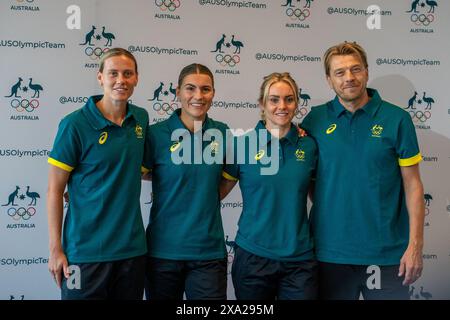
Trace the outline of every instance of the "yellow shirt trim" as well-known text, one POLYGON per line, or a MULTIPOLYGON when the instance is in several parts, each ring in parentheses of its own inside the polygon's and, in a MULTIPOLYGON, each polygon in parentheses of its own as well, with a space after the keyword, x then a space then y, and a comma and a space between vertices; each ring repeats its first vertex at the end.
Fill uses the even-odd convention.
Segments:
POLYGON ((68 172, 70 172, 75 168, 61 162, 49 157, 48 159, 48 163, 55 166, 60 168, 68 172))
POLYGON ((223 170, 222 175, 223 177, 228 180, 234 181, 238 181, 239 180, 235 178, 224 171, 223 170))
POLYGON ((148 169, 143 166, 141 166, 141 173, 145 174, 151 171, 151 169, 148 169))
POLYGON ((423 160, 423 159, 420 153, 417 154, 417 155, 410 158, 404 159, 398 159, 399 165, 403 167, 404 166, 411 166, 416 164, 423 160))

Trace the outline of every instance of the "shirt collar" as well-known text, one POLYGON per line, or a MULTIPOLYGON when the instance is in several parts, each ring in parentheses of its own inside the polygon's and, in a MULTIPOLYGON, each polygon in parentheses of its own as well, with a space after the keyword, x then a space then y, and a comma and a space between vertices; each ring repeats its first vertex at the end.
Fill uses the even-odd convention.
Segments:
MULTIPOLYGON (((118 126, 107 119, 106 119, 95 104, 103 98, 103 95, 94 95, 96 96, 91 96, 86 104, 82 109, 83 114, 86 116, 91 126, 96 130, 101 130, 109 126, 118 126)), ((125 117, 124 122, 129 118, 134 117, 132 118, 137 119, 134 108, 131 104, 127 103, 127 107, 126 108, 127 112, 125 117)))
MULTIPOLYGON (((182 122, 180 117, 181 115, 181 108, 175 110, 168 120, 168 124, 171 132, 172 132, 178 129, 185 129, 186 131, 183 135, 191 134, 190 133, 190 132, 182 122)), ((213 128, 212 120, 206 115, 205 121, 202 124, 202 133, 211 128, 213 128)))
MULTIPOLYGON (((258 145, 261 147, 265 147, 271 141, 273 137, 269 130, 266 129, 264 122, 261 119, 257 124, 255 128, 256 134, 257 132, 258 141, 258 145), (266 135, 265 144, 260 144, 260 139, 259 130, 264 130, 266 134, 266 135)), ((289 132, 279 141, 283 141, 285 139, 293 145, 296 145, 299 137, 298 132, 296 126, 291 123, 291 126, 289 132)))
MULTIPOLYGON (((370 101, 360 109, 365 112, 373 117, 374 117, 380 106, 382 101, 380 96, 377 90, 369 88, 366 88, 370 101)), ((328 102, 329 107, 336 118, 338 118, 342 115, 347 111, 344 107, 339 100, 337 95, 332 101, 328 102)))

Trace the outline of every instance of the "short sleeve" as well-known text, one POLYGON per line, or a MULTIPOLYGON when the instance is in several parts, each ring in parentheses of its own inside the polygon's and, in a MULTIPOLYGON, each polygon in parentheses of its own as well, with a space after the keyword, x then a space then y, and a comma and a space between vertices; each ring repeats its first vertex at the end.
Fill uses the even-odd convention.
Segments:
POLYGON ((401 120, 399 124, 397 139, 396 144, 396 150, 398 157, 398 161, 400 166, 411 166, 419 163, 422 159, 419 148, 415 129, 412 120, 408 114, 405 114, 401 120))
POLYGON ((54 142, 52 150, 48 159, 48 163, 64 170, 70 172, 78 165, 81 152, 81 147, 80 140, 74 125, 67 117, 61 121, 59 125, 57 134, 54 142))

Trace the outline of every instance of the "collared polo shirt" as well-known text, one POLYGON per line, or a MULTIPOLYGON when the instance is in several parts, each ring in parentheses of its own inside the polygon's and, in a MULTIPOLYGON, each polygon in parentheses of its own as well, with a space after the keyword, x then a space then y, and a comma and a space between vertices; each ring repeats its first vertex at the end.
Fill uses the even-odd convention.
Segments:
POLYGON ((227 125, 207 117, 203 123, 202 128, 195 133, 191 133, 184 125, 180 119, 181 109, 177 109, 168 119, 150 126, 148 133, 149 153, 145 157, 145 162, 152 171, 152 183, 153 199, 149 223, 147 230, 147 242, 149 250, 149 256, 159 258, 175 260, 204 260, 221 259, 226 256, 223 227, 220 210, 219 187, 223 166, 225 151, 227 125), (216 162, 207 162, 205 156, 215 155, 216 162), (178 161, 173 158, 184 156, 184 161, 178 161))
POLYGON ((286 136, 280 139, 274 138, 260 120, 253 132, 236 138, 233 164, 227 164, 224 173, 224 177, 231 180, 238 179, 243 201, 243 209, 238 224, 238 229, 235 241, 242 248, 258 256, 281 261, 300 261, 314 258, 313 247, 307 213, 307 197, 309 184, 315 168, 317 159, 317 148, 313 139, 309 137, 299 137, 296 128, 293 124, 286 136), (278 170, 275 174, 263 175, 261 169, 271 165, 264 157, 279 158, 278 170), (239 152, 245 152, 245 161, 239 160, 239 152), (278 142, 278 148, 270 145, 278 142))
POLYGON ((319 150, 319 157, 312 213, 312 223, 318 261, 324 262, 363 265, 398 265, 407 246, 409 237, 409 220, 407 211, 400 167, 417 164, 422 158, 420 154, 414 126, 408 113, 399 107, 382 100, 376 90, 367 88, 370 100, 366 105, 352 114, 345 109, 337 98, 321 106, 313 107, 301 126, 316 140, 319 150))
POLYGON ((84 107, 68 115, 61 121, 48 162, 70 173, 68 188, 70 199, 63 230, 63 248, 69 262, 87 263, 120 260, 146 254, 145 233, 140 208, 141 172, 144 150, 146 130, 148 123, 148 115, 145 110, 131 104, 127 104, 127 113, 121 127, 104 118, 95 105, 103 96, 92 96, 84 107))

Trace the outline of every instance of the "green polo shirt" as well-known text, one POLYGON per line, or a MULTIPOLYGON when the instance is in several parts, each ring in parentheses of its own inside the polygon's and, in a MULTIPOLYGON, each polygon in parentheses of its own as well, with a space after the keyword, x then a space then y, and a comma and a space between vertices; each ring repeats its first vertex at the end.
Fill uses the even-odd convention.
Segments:
POLYGON ((48 162, 70 173, 68 188, 70 200, 64 223, 63 236, 63 249, 70 263, 90 263, 125 259, 145 254, 146 250, 145 233, 140 208, 141 172, 144 150, 146 130, 148 123, 148 115, 145 110, 131 104, 127 104, 127 113, 121 127, 104 118, 95 105, 103 96, 92 96, 84 107, 68 115, 61 121, 48 162))
POLYGON ((370 100, 366 105, 352 114, 343 107, 337 97, 324 105, 313 107, 301 126, 316 140, 319 150, 319 157, 312 213, 312 223, 318 261, 324 262, 363 265, 397 265, 407 247, 409 236, 409 221, 401 175, 400 166, 411 166, 421 161, 415 129, 409 114, 401 108, 382 100, 376 90, 367 88, 370 100))
POLYGON ((208 131, 212 130, 225 137, 228 126, 222 123, 206 117, 201 130, 194 134, 189 131, 180 120, 181 109, 177 109, 168 119, 150 126, 148 132, 149 154, 145 156, 146 163, 152 171, 152 183, 153 199, 149 223, 147 230, 147 242, 150 256, 158 258, 177 260, 204 260, 221 259, 226 256, 223 229, 220 210, 219 187, 223 166, 225 139, 220 140, 212 138, 208 131), (212 139, 216 145, 215 149, 220 159, 219 163, 206 163, 201 154, 211 154, 213 144, 212 139), (188 160, 178 164, 174 163, 173 158, 176 154, 181 155, 189 154, 188 160))
POLYGON ((242 248, 258 256, 281 261, 300 261, 314 258, 313 245, 307 213, 307 197, 309 184, 317 162, 317 148, 313 139, 309 137, 299 137, 296 128, 293 124, 287 135, 279 140, 279 147, 275 149, 279 160, 277 173, 270 175, 261 175, 261 169, 270 165, 263 157, 272 157, 272 145, 275 139, 260 120, 253 132, 236 138, 233 164, 228 164, 224 171, 224 177, 231 180, 238 179, 244 205, 238 224, 238 229, 235 241, 242 248), (239 152, 243 152, 245 156, 245 161, 239 159, 239 152), (257 140, 257 147, 252 145, 257 140))

